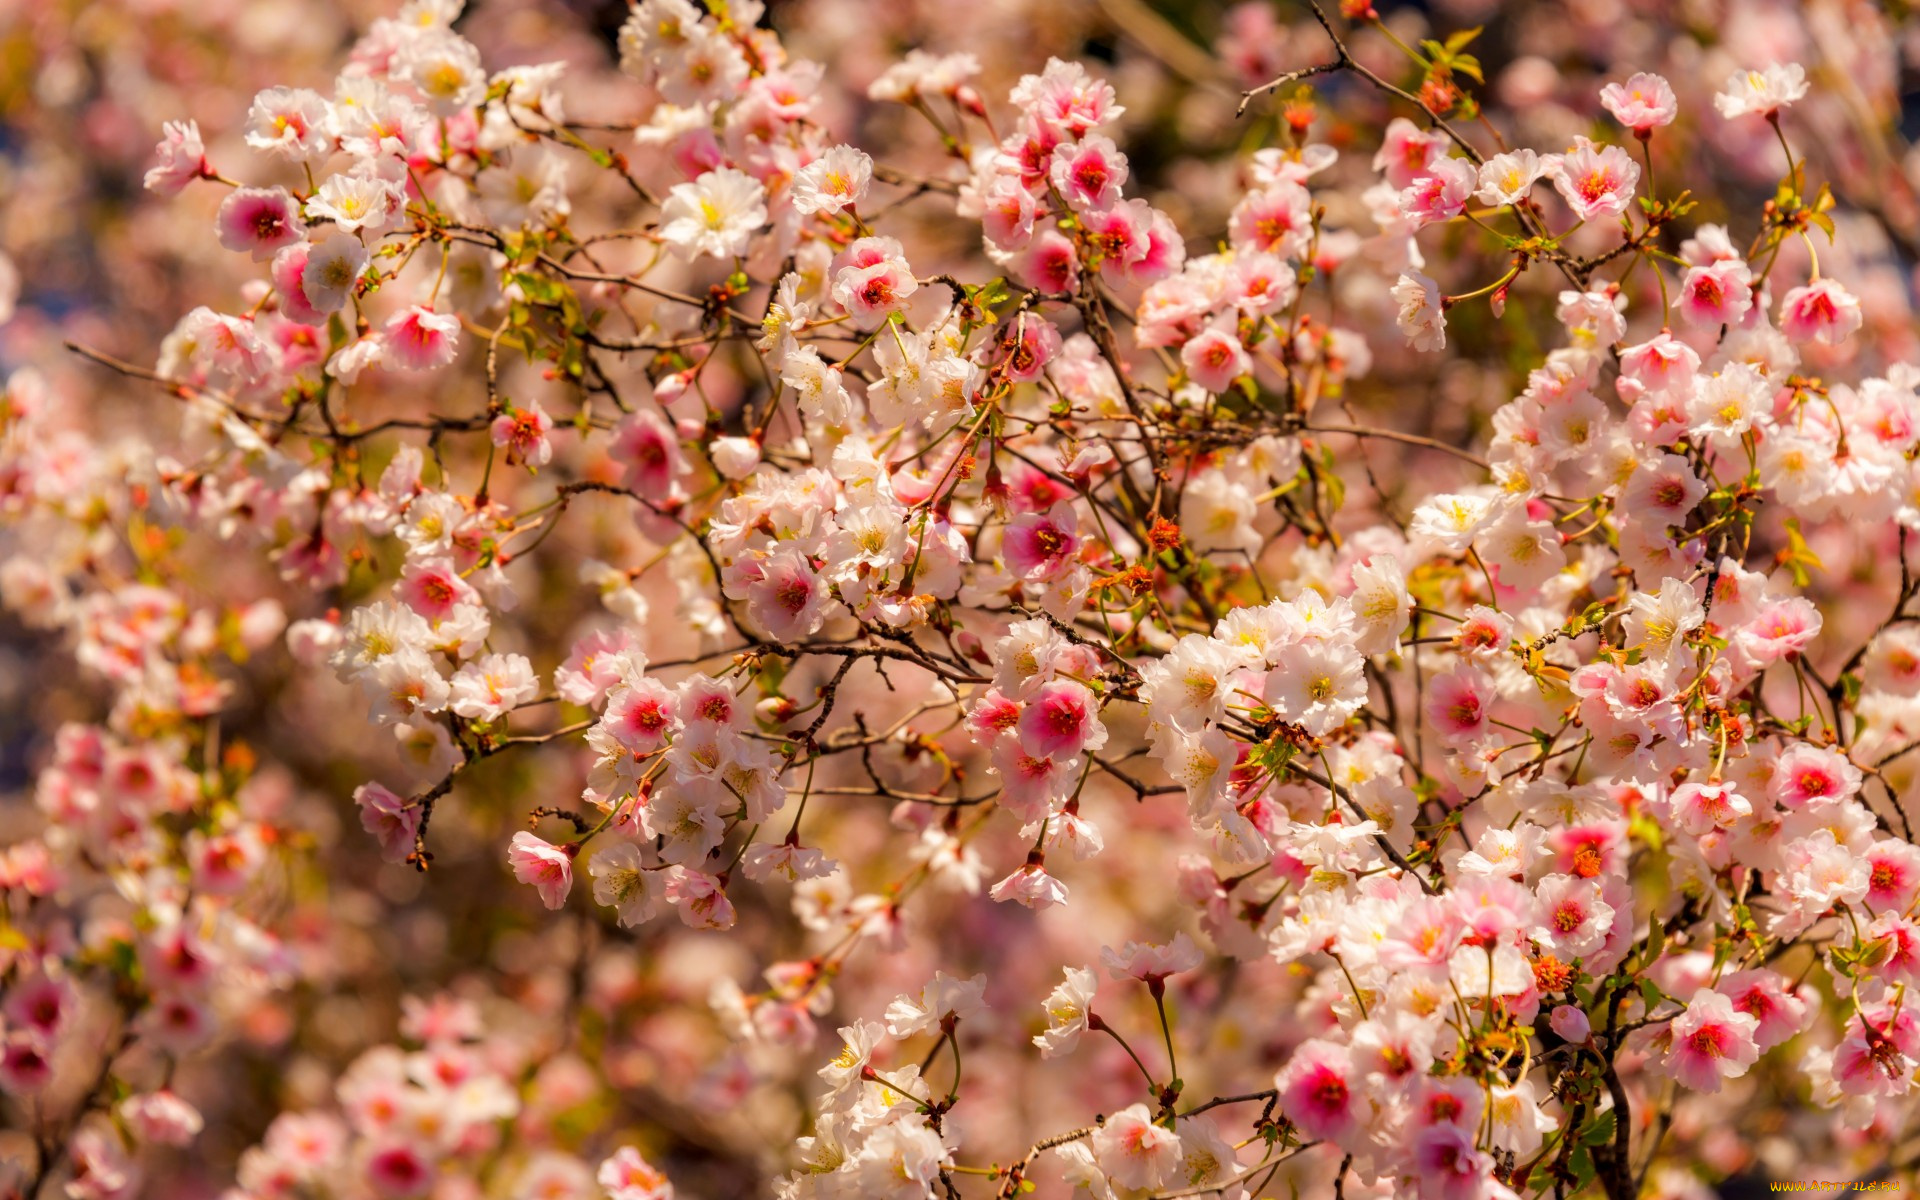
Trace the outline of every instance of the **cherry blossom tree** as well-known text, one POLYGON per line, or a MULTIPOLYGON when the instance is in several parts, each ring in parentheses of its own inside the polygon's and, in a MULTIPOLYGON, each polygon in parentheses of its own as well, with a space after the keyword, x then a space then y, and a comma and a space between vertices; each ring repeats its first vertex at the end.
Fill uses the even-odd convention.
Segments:
POLYGON ((1908 817, 1920 757, 1919 370, 1911 301, 1920 159, 1898 143, 1900 65, 1916 30, 1864 7, 1730 2, 1713 28, 1659 5, 1622 6, 1633 37, 1586 29, 1581 4, 1241 5, 1197 13, 1130 0, 1080 6, 639 0, 601 27, 564 7, 422 0, 364 13, 284 0, 239 13, 55 12, 22 27, 48 65, 15 125, 34 155, 20 228, 92 228, 87 246, 0 234, 0 564, 9 756, 0 879, 0 1196, 455 1197, 1192 1197, 1700 1197, 1734 1177, 1892 1180, 1918 1164, 1920 858, 1908 817), (71 183, 90 137, 137 201, 71 183), (127 77, 174 81, 132 102, 127 77))

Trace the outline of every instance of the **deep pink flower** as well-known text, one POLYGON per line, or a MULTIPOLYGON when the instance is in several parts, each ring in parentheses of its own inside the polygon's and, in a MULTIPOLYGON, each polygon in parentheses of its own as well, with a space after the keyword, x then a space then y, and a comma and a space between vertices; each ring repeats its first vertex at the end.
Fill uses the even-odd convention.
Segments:
POLYGON ((660 748, 680 725, 677 695, 657 680, 648 676, 615 691, 609 701, 602 725, 620 745, 637 754, 647 754, 660 748))
POLYGON ((1435 677, 1429 685, 1426 712, 1441 737, 1456 745, 1474 740, 1486 730, 1491 689, 1478 672, 1464 666, 1459 666, 1451 671, 1435 677))
POLYGON ((1210 392, 1223 393, 1229 390, 1235 380, 1251 372, 1253 364, 1250 356, 1234 334, 1216 326, 1203 330, 1182 347, 1181 360, 1192 380, 1210 392))
POLYGON ((1689 268, 1681 282, 1676 305, 1682 316, 1690 322, 1701 326, 1738 325, 1753 306, 1751 270, 1743 259, 1723 259, 1707 265, 1689 268))
POLYGON ((410 559, 403 569, 396 593, 410 608, 431 621, 439 621, 450 615, 458 605, 479 603, 479 594, 460 573, 452 559, 448 557, 410 559))
POLYGON ((1092 135, 1075 144, 1057 146, 1054 150, 1050 170, 1050 182, 1075 212, 1093 212, 1107 209, 1118 201, 1128 176, 1127 158, 1111 139, 1098 135, 1092 135))
POLYGON ((1759 1022, 1754 1016, 1736 1010, 1728 997, 1704 987, 1695 993, 1684 1012, 1673 1020, 1669 1029, 1671 1043, 1663 1065, 1681 1084, 1698 1092, 1718 1093, 1725 1078, 1743 1076, 1759 1055, 1756 1038, 1759 1022))
POLYGON ((627 465, 626 486, 641 495, 661 502, 674 493, 677 477, 689 470, 672 428, 655 412, 643 409, 626 415, 615 428, 607 451, 609 458, 627 465))
POLYGON ((1073 242, 1057 229, 1046 229, 1035 233, 1025 248, 1016 254, 1010 265, 1015 278, 1025 285, 1050 294, 1070 294, 1078 289, 1080 276, 1080 262, 1073 242))
POLYGON ((412 1143, 394 1142, 371 1152, 367 1159, 365 1170, 366 1181, 376 1194, 388 1200, 403 1200, 426 1195, 433 1187, 437 1172, 432 1163, 412 1143))
POLYGON ((1853 796, 1861 789, 1863 773, 1843 754, 1836 750, 1796 742, 1781 753, 1768 780, 1768 794, 1777 803, 1790 810, 1837 802, 1853 796))
POLYGON ((1356 1142, 1363 1129, 1361 1118, 1368 1111, 1347 1047, 1317 1038, 1302 1043, 1275 1079, 1279 1110, 1310 1138, 1332 1141, 1343 1146, 1356 1142))
POLYGON ((1771 970, 1754 969, 1727 973, 1714 988, 1729 999, 1734 1010, 1757 1020, 1755 1036, 1757 1047, 1763 1052, 1786 1041, 1801 1032, 1809 1014, 1809 1005, 1789 987, 1784 977, 1771 970))
POLYGON ((1399 208, 1411 227, 1416 229, 1451 219, 1462 213, 1478 185, 1478 171, 1464 159, 1445 157, 1433 162, 1426 173, 1417 178, 1399 194, 1399 208))
POLYGON ((1475 1134, 1453 1123, 1438 1123, 1423 1129, 1414 1141, 1412 1161, 1420 1172, 1419 1196, 1424 1200, 1484 1200, 1488 1195, 1487 1184, 1494 1161, 1476 1148, 1475 1134))
POLYGON ((1830 345, 1842 342, 1862 325, 1860 301, 1841 285, 1830 279, 1822 279, 1788 291, 1780 302, 1780 330, 1796 341, 1816 341, 1830 345))
POLYGON ((1023 513, 1010 523, 1004 536, 1002 553, 1009 569, 1022 578, 1039 581, 1054 578, 1072 564, 1081 546, 1077 518, 1070 503, 1061 501, 1045 512, 1023 513))
POLYGON ((1554 176, 1555 186, 1577 217, 1583 221, 1619 215, 1627 210, 1638 183, 1640 167, 1626 151, 1616 146, 1598 147, 1586 137, 1577 138, 1575 147, 1564 155, 1554 176))
POLYGON ((249 253, 255 261, 267 261, 281 248, 301 240, 307 231, 297 201, 284 188, 258 188, 242 187, 232 191, 221 204, 215 218, 221 244, 231 250, 249 253))
POLYGON ((1230 235, 1235 248, 1273 254, 1284 259, 1298 257, 1311 239, 1311 198, 1305 188, 1290 182, 1281 182, 1265 190, 1248 194, 1234 209, 1229 222, 1230 235))
POLYGON ((1062 340, 1057 329, 1051 322, 1035 314, 1021 313, 1008 330, 1001 369, 1006 378, 1013 382, 1028 382, 1040 377, 1046 366, 1061 350, 1062 340))
POLYGON ((1082 684, 1068 680, 1054 680, 1039 687, 1026 701, 1019 718, 1018 729, 1023 749, 1031 756, 1063 759, 1075 756, 1083 749, 1098 749, 1106 743, 1106 731, 1097 714, 1098 704, 1091 692, 1082 684))

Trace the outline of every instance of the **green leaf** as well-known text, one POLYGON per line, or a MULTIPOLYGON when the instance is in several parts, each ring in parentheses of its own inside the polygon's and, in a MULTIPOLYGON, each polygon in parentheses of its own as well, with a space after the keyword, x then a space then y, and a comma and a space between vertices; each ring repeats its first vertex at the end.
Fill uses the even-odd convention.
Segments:
POLYGON ((545 276, 526 272, 514 272, 511 276, 512 281, 528 299, 536 303, 548 305, 560 305, 569 294, 569 290, 558 281, 545 276))
POLYGON ((1581 1143, 1588 1146, 1598 1146, 1610 1142, 1614 1137, 1617 1123, 1616 1114, 1611 1108, 1590 1119, 1580 1134, 1581 1143))
POLYGON ((1656 983, 1647 978, 1642 978, 1639 982, 1639 990, 1650 1011, 1668 999, 1656 983))
POLYGON ((1583 1145, 1575 1145, 1569 1156, 1569 1165, 1575 1176, 1574 1190, 1577 1191, 1585 1187, 1594 1179, 1596 1172, 1588 1149, 1583 1145))

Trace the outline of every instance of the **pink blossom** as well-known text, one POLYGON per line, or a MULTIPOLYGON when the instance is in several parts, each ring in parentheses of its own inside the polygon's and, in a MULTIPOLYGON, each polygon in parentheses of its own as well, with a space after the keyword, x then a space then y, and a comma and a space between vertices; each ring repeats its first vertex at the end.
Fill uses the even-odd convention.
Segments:
POLYGON ((1581 1044, 1587 1041, 1591 1034, 1590 1022, 1584 1011, 1572 1005, 1561 1005, 1554 1008, 1549 1019, 1549 1024, 1555 1034, 1568 1043, 1581 1044))
POLYGON ((379 842, 383 858, 390 862, 402 862, 414 851, 422 810, 380 784, 371 782, 355 789, 354 800, 359 809, 363 828, 379 842))
POLYGON ((665 1175, 646 1161, 635 1148, 622 1147, 600 1165, 595 1179, 607 1193, 609 1200, 674 1200, 674 1187, 665 1175))
POLYGON ((0 1035, 0 1084, 10 1093, 22 1096, 32 1095, 46 1087, 53 1077, 53 1070, 46 1046, 22 1031, 0 1035))
POLYGON ((174 1093, 164 1089, 131 1096, 121 1102, 117 1111, 137 1138, 144 1142, 183 1147, 191 1143, 204 1126, 203 1117, 198 1110, 174 1093))
POLYGON ((1176 1133, 1155 1123, 1146 1104, 1134 1104, 1110 1116, 1093 1135, 1091 1143, 1096 1160, 1108 1177, 1125 1187, 1154 1189, 1167 1182, 1178 1164, 1181 1142, 1176 1133))
POLYGON ((872 160, 866 153, 850 146, 840 145, 834 147, 803 169, 794 181, 794 210, 804 215, 815 213, 835 213, 854 206, 864 197, 872 177, 872 160))
POLYGON ((1273 254, 1283 259, 1295 257, 1305 248, 1311 237, 1311 201, 1306 189, 1297 184, 1282 182, 1262 191, 1248 194, 1233 210, 1228 227, 1234 244, 1238 248, 1273 254))
POLYGON ((1073 242, 1057 230, 1048 229, 1035 233, 1025 248, 1016 254, 1010 265, 1015 277, 1023 284, 1051 294, 1071 294, 1079 287, 1080 263, 1073 242))
POLYGON ((1413 230, 1449 220, 1461 214, 1478 186, 1478 171, 1466 160, 1447 157, 1437 159, 1429 165, 1427 173, 1417 178, 1399 194, 1399 208, 1413 230))
POLYGON ((1749 1014, 1737 1011, 1728 997, 1705 987, 1696 992, 1684 1011, 1669 1026, 1671 1045, 1662 1064, 1681 1084, 1697 1092, 1718 1093, 1724 1079, 1741 1076, 1758 1059, 1759 1050, 1755 1038, 1760 1022, 1749 1014))
POLYGON ((1619 215, 1627 210, 1638 183, 1641 168, 1625 150, 1614 146, 1599 147, 1582 136, 1562 158, 1553 182, 1576 216, 1583 221, 1619 215))
POLYGON ((197 123, 192 121, 179 122, 169 121, 163 125, 163 137, 155 149, 156 164, 147 171, 144 178, 144 186, 149 190, 169 195, 178 193, 196 179, 210 178, 214 173, 207 160, 197 123))
POLYGON ((1669 84, 1659 75, 1644 72, 1635 74, 1623 83, 1608 83, 1600 92, 1601 103, 1616 119, 1643 137, 1655 128, 1671 124, 1677 115, 1677 101, 1669 84))
POLYGON ((1042 864, 1029 862, 994 885, 990 890, 990 897, 997 902, 1017 902, 1028 908, 1038 909, 1066 903, 1068 893, 1064 884, 1047 872, 1042 864))
POLYGON ((773 554, 755 565, 756 575, 743 589, 749 613, 776 641, 794 641, 819 630, 831 599, 825 582, 804 555, 790 549, 773 554))
POLYGON ((1784 750, 1775 762, 1767 784, 1768 796, 1784 808, 1794 810, 1843 801, 1860 791, 1863 773, 1840 751, 1797 742, 1784 750))
POLYGON ((298 161, 323 155, 332 143, 326 132, 327 101, 313 90, 276 87, 257 93, 248 114, 247 143, 252 149, 273 152, 298 161))
POLYGON ((1738 325, 1753 306, 1751 270, 1743 259, 1732 258, 1689 268, 1681 281, 1676 306, 1684 318, 1698 326, 1738 325))
POLYGON ((274 255, 269 271, 282 313, 291 321, 310 326, 325 325, 327 315, 311 305, 301 284, 301 278, 308 264, 311 248, 309 243, 302 241, 285 246, 274 255))
POLYGON ((389 318, 381 331, 382 360, 399 369, 410 371, 435 370, 449 365, 455 359, 460 337, 460 320, 455 314, 437 312, 431 308, 416 305, 389 318))
POLYGON ((249 253, 256 262, 271 259, 278 250, 302 239, 306 230, 297 202, 285 189, 240 187, 230 192, 220 206, 215 218, 221 244, 231 250, 249 253))
POLYGON ((1816 341, 1833 346, 1843 342, 1862 326, 1862 315, 1859 300, 1832 279, 1821 279, 1788 291, 1783 297, 1780 306, 1780 330, 1796 341, 1816 341))
POLYGON ((1489 690, 1479 673, 1460 667, 1432 679, 1428 686, 1426 713, 1441 736, 1454 744, 1462 744, 1478 737, 1486 730, 1489 690))
POLYGON ((1634 380, 1647 390, 1657 392, 1690 386, 1700 366, 1699 353, 1664 330, 1647 342, 1622 349, 1620 360, 1622 374, 1634 380))
POLYGON ((898 310, 917 289, 918 283, 904 257, 900 243, 891 237, 866 237, 856 241, 835 260, 832 288, 832 298, 854 316, 855 322, 863 329, 875 328, 887 315, 898 310))
POLYGON ((983 196, 983 230, 987 240, 1001 249, 1011 251, 1021 249, 1029 244, 1034 236, 1037 205, 1032 192, 1019 178, 1008 175, 1000 175, 995 177, 983 196))
POLYGON ((1688 781, 1675 789, 1670 801, 1675 818, 1682 828, 1695 835, 1705 834, 1716 828, 1726 828, 1752 813, 1752 805, 1730 785, 1719 781, 1688 781))
POLYGON ((505 447, 509 465, 525 465, 536 468, 547 464, 552 458, 552 445, 547 436, 554 423, 536 401, 530 401, 523 407, 509 403, 504 411, 490 424, 490 437, 494 445, 505 447))
POLYGON ((1867 900, 1876 910, 1904 912, 1920 893, 1920 849, 1905 841, 1887 839, 1875 842, 1866 855, 1869 877, 1867 900))
POLYGON ((416 1147, 406 1142, 395 1142, 371 1151, 365 1163, 365 1181, 375 1194, 387 1200, 405 1200, 426 1195, 433 1187, 436 1175, 435 1167, 416 1147))
POLYGON ((558 909, 565 904, 573 882, 571 847, 556 846, 529 832, 521 831, 512 837, 508 858, 515 877, 519 882, 535 887, 544 905, 550 909, 558 909))
POLYGON ((1084 685, 1068 680, 1056 680, 1042 685, 1025 702, 1017 726, 1023 748, 1034 757, 1070 758, 1084 750, 1095 750, 1105 744, 1106 732, 1098 717, 1096 700, 1084 685))
POLYGON ((1699 479, 1686 459, 1673 454, 1664 454, 1643 462, 1637 467, 1622 490, 1621 501, 1623 509, 1640 520, 1671 525, 1680 524, 1706 494, 1707 488, 1699 479))
POLYGON ((1063 501, 1055 504, 1045 512, 1024 513, 1014 519, 1007 528, 1003 545, 1003 554, 1010 569, 1026 579, 1042 580, 1056 577, 1072 563, 1080 548, 1077 518, 1070 503, 1063 501))
POLYGON ((640 653, 632 633, 626 629, 592 631, 575 642, 567 658, 555 672, 556 692, 571 704, 597 708, 611 690, 626 680, 629 672, 636 672, 645 666, 645 656, 640 653))
POLYGON ((442 620, 451 614, 458 605, 478 603, 478 593, 459 571, 450 557, 411 559, 403 569, 396 593, 410 608, 432 621, 442 620))
POLYGON ((699 871, 676 867, 669 872, 664 891, 666 899, 675 906, 684 924, 692 928, 722 930, 731 928, 735 924, 736 912, 724 889, 724 881, 699 871))
POLYGON ((1795 596, 1771 602, 1763 606, 1752 619, 1737 630, 1734 636, 1734 646, 1757 665, 1765 665, 1801 651, 1819 634, 1822 624, 1819 610, 1803 597, 1795 596))
POLYGON ((671 428, 658 414, 644 409, 624 416, 615 428, 607 453, 615 461, 627 464, 626 487, 646 497, 657 497, 660 503, 675 494, 677 477, 687 472, 689 468, 671 428))
POLYGON ((1310 1039, 1297 1047, 1288 1062, 1275 1078, 1279 1110, 1309 1137, 1345 1145, 1352 1143, 1361 1133, 1361 1115, 1367 1108, 1346 1047, 1320 1039, 1310 1039))
POLYGON ((1050 172, 1051 183, 1075 212, 1092 212, 1105 210, 1118 201, 1128 176, 1127 159, 1111 139, 1093 134, 1077 143, 1059 145, 1054 149, 1050 172))
POLYGON ((1091 264, 1108 275, 1125 275, 1133 265, 1143 261, 1152 249, 1153 210, 1143 199, 1121 200, 1105 209, 1089 212, 1082 217, 1086 240, 1092 250, 1091 264))
POLYGON ((1391 295, 1398 306, 1397 325, 1408 343, 1418 350, 1433 351, 1446 349, 1445 303, 1435 281, 1423 275, 1402 274, 1391 288, 1391 295))
POLYGON ((1603 900, 1601 886, 1597 881, 1566 874, 1554 874, 1542 879, 1537 890, 1537 905, 1534 935, 1541 944, 1563 960, 1589 957, 1600 949, 1613 923, 1614 909, 1603 900))
POLYGON ((1043 75, 1025 75, 1009 96, 1011 102, 1065 137, 1079 137, 1091 129, 1117 119, 1126 110, 1117 104, 1114 89, 1103 80, 1093 78, 1082 64, 1049 59, 1043 75))
POLYGON ((67 1027, 75 1013, 77 999, 71 984, 64 980, 40 974, 23 979, 7 992, 4 1004, 0 1009, 8 1025, 28 1033, 42 1043, 54 1043, 67 1027))
POLYGON ((1487 1184, 1495 1160, 1477 1149, 1474 1133, 1452 1123, 1437 1123, 1422 1129, 1414 1143, 1412 1162, 1421 1171, 1419 1193, 1423 1200, 1481 1200, 1488 1195, 1487 1184))
POLYGON ((1047 364, 1059 354, 1062 344, 1059 332, 1050 321, 1032 314, 1022 313, 1015 319, 1006 336, 1006 351, 1001 367, 1007 379, 1014 382, 1028 382, 1040 377, 1047 364))
POLYGON ((1240 342, 1232 333, 1216 326, 1202 331, 1182 347, 1181 360, 1194 382, 1211 392, 1224 393, 1230 389, 1235 380, 1252 372, 1252 359, 1240 342))
POLYGON ((1001 781, 1002 791, 998 801, 1025 821, 1037 820, 1046 816, 1053 802, 1069 789, 1074 760, 1032 755, 1023 748, 1020 738, 1010 738, 995 740, 991 752, 993 766, 1001 781))
POLYGON ((1448 151, 1451 142, 1440 130, 1423 131, 1404 117, 1395 117, 1387 126, 1383 143, 1372 162, 1373 169, 1384 171, 1388 183, 1398 190, 1410 186, 1416 178, 1427 171, 1431 162, 1448 151))
POLYGON ((1241 312, 1256 315, 1274 312, 1292 302, 1298 291, 1295 272, 1277 256, 1263 253, 1251 253, 1235 257, 1229 278, 1232 305, 1241 312))
POLYGON ((1803 1031, 1810 1013, 1809 1004, 1776 972, 1764 969, 1727 972, 1715 986, 1715 991, 1727 997, 1735 1011, 1751 1017, 1756 1021, 1755 1042, 1761 1053, 1781 1044, 1803 1031))
POLYGON ((1395 970, 1438 967, 1446 963, 1469 931, 1456 903, 1429 899, 1415 903, 1384 937, 1378 948, 1381 964, 1395 970))

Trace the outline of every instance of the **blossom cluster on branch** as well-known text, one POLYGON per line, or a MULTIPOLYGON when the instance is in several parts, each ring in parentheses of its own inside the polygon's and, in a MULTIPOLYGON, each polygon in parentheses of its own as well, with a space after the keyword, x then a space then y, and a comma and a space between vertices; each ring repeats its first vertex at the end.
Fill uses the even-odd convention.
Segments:
POLYGON ((411 991, 392 1026, 304 1081, 283 1111, 232 1117, 230 1198, 704 1195, 705 1160, 747 1159, 777 1197, 1154 1196, 1689 1197, 1755 1159, 1712 1138, 1718 1104, 1853 1171, 1898 1171, 1920 1063, 1920 858, 1906 808, 1920 735, 1920 615, 1906 541, 1920 526, 1920 378, 1906 318, 1876 321, 1853 239, 1899 252, 1898 220, 1812 168, 1796 116, 1821 93, 1796 61, 1744 62, 1704 94, 1622 61, 1565 139, 1525 147, 1484 90, 1476 29, 1411 41, 1363 0, 1280 27, 1265 5, 1236 7, 1222 52, 1245 129, 1210 208, 1153 189, 1162 156, 1129 142, 1127 81, 1058 56, 1000 71, 969 51, 905 53, 853 96, 776 34, 758 0, 637 0, 613 54, 645 112, 595 111, 564 60, 489 68, 456 0, 412 0, 356 37, 330 86, 261 89, 225 142, 168 119, 144 181, 153 203, 202 204, 191 255, 221 256, 220 278, 138 364, 76 341, 91 386, 138 390, 138 430, 92 421, 36 366, 0 392, 0 599, 15 626, 72 659, 91 709, 53 714, 0 866, 0 1090, 21 1138, 0 1195, 100 1200, 163 1193, 166 1155, 215 1133, 175 1074, 236 1040, 270 1047, 352 1004, 347 934, 377 902, 472 888, 430 931, 455 951, 457 978, 384 967, 411 991), (1378 358, 1401 380, 1435 378, 1487 358, 1485 421, 1438 437, 1364 403, 1378 358), (1759 186, 1696 194, 1685 142, 1722 129, 1780 168, 1759 186), (845 114, 856 103, 905 124, 864 149, 845 114), (1822 557, 1844 535, 1871 547, 1847 581, 1822 557), (518 940, 473 937, 479 910, 512 912, 518 940), (712 1131, 736 1107, 756 1120, 752 1149, 712 1131), (1380 118, 1327 136, 1343 105, 1380 118))

